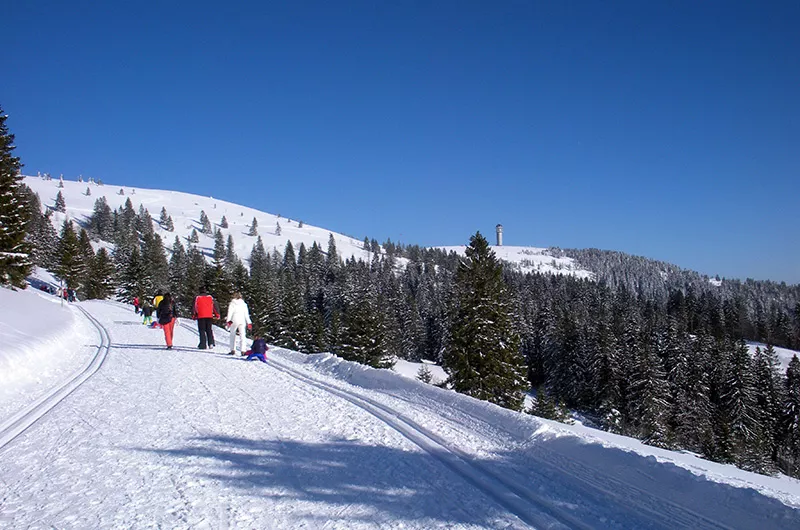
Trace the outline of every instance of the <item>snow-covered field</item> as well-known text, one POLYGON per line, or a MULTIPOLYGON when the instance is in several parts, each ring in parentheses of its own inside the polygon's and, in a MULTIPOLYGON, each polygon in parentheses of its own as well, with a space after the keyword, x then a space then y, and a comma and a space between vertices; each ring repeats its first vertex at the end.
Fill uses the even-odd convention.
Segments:
MULTIPOLYGON (((796 351, 785 348, 777 347, 773 347, 780 361, 780 370, 784 374, 793 356, 798 355, 800 358, 800 353, 796 351)), ((747 345, 751 355, 755 353, 756 348, 759 347, 763 350, 767 347, 767 344, 749 341, 747 345)))
MULTIPOLYGON (((764 477, 685 454, 649 447, 630 439, 578 426, 568 426, 513 412, 385 370, 376 370, 341 360, 329 354, 306 355, 277 348, 270 351, 267 365, 200 350, 192 321, 185 321, 176 329, 175 350, 164 350, 162 332, 144 327, 129 306, 111 302, 83 302, 66 308, 38 293, 0 290, 0 325, 15 332, 1 336, 0 363, 17 358, 20 351, 38 351, 37 345, 59 343, 62 357, 85 360, 106 344, 108 354, 99 370, 40 418, 0 449, 0 527, 7 528, 507 528, 800 528, 800 482, 786 477, 764 477), (80 329, 80 338, 64 340, 64 329, 80 329)), ((30 380, 0 394, 6 416, 22 404, 14 397, 30 388, 30 380)), ((63 376, 51 374, 41 380, 53 385, 63 376)))
MULTIPOLYGON (((594 273, 581 268, 572 258, 554 256, 545 248, 510 246, 490 246, 498 258, 504 261, 512 268, 524 273, 534 273, 532 272, 566 275, 590 279, 594 278, 594 273)), ((453 251, 463 256, 467 246, 454 246, 436 247, 448 252, 453 251)))

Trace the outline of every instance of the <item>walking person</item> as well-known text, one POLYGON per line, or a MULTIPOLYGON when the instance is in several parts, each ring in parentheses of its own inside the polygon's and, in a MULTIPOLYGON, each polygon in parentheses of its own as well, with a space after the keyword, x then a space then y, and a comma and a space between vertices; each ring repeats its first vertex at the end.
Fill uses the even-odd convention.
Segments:
POLYGON ((240 351, 246 350, 246 333, 245 329, 252 329, 252 324, 249 313, 249 308, 242 298, 241 292, 235 292, 229 305, 227 317, 227 325, 230 330, 230 350, 229 355, 236 355, 236 343, 237 331, 241 338, 241 347, 240 351))
POLYGON ((133 303, 135 312, 138 316, 139 312, 139 303, 140 305, 139 297, 137 296, 133 298, 133 303))
POLYGON ((197 320, 199 336, 200 341, 198 347, 200 349, 215 348, 215 341, 213 333, 213 319, 220 319, 220 314, 219 307, 216 300, 207 292, 207 288, 203 287, 200 291, 200 293, 195 299, 192 318, 197 320))
POLYGON ((168 293, 163 296, 156 310, 158 321, 164 331, 166 345, 168 350, 173 349, 173 337, 174 327, 177 321, 177 314, 174 302, 170 294, 168 293))

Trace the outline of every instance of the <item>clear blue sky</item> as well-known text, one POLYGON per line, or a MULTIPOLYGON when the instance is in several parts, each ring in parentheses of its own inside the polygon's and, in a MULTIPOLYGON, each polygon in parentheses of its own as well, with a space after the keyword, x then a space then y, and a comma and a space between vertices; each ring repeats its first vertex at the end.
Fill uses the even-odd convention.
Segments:
POLYGON ((95 176, 109 183, 180 190, 222 198, 351 235, 426 245, 465 244, 477 229, 490 236, 496 223, 504 224, 506 245, 606 248, 664 260, 705 273, 800 283, 800 2, 708 1, 701 2, 451 1, 201 2, 42 2, 25 0, 4 5, 0 99, 27 173, 95 176))

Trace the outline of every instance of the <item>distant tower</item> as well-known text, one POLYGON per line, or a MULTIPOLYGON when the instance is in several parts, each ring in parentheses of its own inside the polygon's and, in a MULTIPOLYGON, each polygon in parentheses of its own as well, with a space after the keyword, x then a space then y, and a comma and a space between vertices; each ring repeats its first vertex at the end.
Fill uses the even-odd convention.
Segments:
POLYGON ((503 227, 500 223, 496 227, 497 246, 502 246, 503 242, 503 227))

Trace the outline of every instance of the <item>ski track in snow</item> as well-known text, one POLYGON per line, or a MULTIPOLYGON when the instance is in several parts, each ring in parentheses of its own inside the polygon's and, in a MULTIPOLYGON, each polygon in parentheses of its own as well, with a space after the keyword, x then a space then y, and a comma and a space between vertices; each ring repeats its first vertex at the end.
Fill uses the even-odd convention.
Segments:
POLYGON ((381 421, 359 407, 275 369, 195 349, 197 336, 178 327, 174 351, 163 350, 163 333, 134 324, 130 309, 99 303, 85 303, 84 307, 108 324, 111 347, 102 370, 0 451, 0 527, 51 528, 165 527, 176 528, 435 528, 525 528, 525 524, 381 421))
MULTIPOLYGON (((30 418, 41 418, 0 448, 0 527, 27 528, 418 528, 800 528, 800 512, 754 490, 713 483, 677 466, 668 466, 649 456, 632 468, 630 453, 590 444, 552 432, 527 433, 522 422, 503 422, 483 414, 492 406, 441 390, 435 398, 377 378, 358 387, 297 362, 297 353, 273 347, 266 365, 197 349, 197 330, 185 320, 176 327, 175 350, 164 350, 162 331, 145 328, 127 305, 107 302, 81 303, 105 340, 107 355, 95 375, 75 385, 48 413, 31 413, 30 418)), ((226 343, 227 333, 215 328, 219 345, 226 343)))

